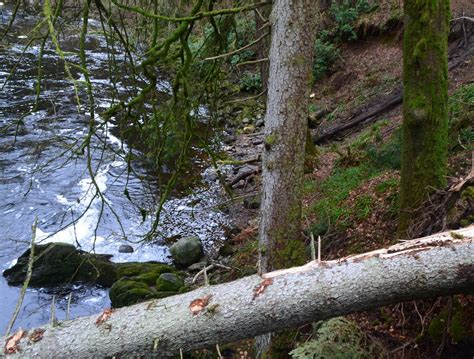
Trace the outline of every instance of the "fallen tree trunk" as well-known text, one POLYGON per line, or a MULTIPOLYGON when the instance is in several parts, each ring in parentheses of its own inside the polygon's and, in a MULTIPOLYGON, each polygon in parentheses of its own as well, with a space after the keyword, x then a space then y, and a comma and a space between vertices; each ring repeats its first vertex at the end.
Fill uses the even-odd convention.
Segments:
POLYGON ((24 333, 17 332, 16 337, 0 338, 12 357, 110 357, 114 356, 155 357, 167 357, 179 354, 180 348, 184 351, 235 341, 273 331, 402 301, 459 293, 472 293, 474 289, 474 226, 462 230, 447 232, 403 243, 384 249, 338 260, 318 263, 314 261, 304 266, 267 273, 260 277, 256 275, 220 285, 204 287, 188 293, 114 310, 107 310, 99 316, 80 318, 64 322, 55 327, 47 326, 24 333))

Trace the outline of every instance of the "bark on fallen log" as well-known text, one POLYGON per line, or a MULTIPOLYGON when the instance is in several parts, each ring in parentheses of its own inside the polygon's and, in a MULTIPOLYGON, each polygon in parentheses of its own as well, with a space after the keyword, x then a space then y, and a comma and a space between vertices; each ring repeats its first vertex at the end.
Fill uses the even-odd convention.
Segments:
POLYGON ((255 275, 221 285, 204 287, 189 293, 143 303, 113 311, 109 310, 99 315, 62 322, 56 327, 46 326, 12 338, 8 341, 4 336, 1 340, 13 354, 0 353, 0 357, 66 358, 71 357, 167 357, 179 354, 180 348, 184 351, 230 342, 285 328, 403 301, 460 293, 472 293, 474 289, 474 226, 462 230, 447 232, 416 240, 409 241, 384 249, 338 260, 318 263, 314 261, 304 266, 268 273, 261 277, 255 275))
MULTIPOLYGON (((381 103, 378 103, 368 109, 361 114, 354 117, 347 122, 339 126, 333 128, 321 134, 317 135, 312 139, 315 144, 321 144, 330 140, 338 136, 344 132, 355 127, 363 122, 368 123, 375 122, 382 115, 402 103, 403 94, 402 87, 398 86, 390 96, 381 103)), ((448 66, 450 71, 457 67, 472 56, 474 52, 472 50, 449 62, 448 66)))

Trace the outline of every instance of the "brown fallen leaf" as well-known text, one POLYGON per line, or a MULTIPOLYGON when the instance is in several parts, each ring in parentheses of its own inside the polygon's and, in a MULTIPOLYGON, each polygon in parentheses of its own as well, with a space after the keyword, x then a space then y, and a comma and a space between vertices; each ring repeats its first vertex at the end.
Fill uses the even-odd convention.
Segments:
POLYGON ((253 299, 254 299, 262 294, 266 289, 266 288, 272 284, 273 284, 273 279, 269 278, 263 280, 262 281, 259 285, 255 287, 253 299))
POLYGON ((43 335, 45 331, 45 329, 38 328, 37 327, 29 337, 30 341, 35 342, 36 342, 40 341, 43 337, 43 335))
POLYGON ((98 326, 102 324, 108 320, 113 312, 116 310, 112 308, 107 308, 109 309, 105 309, 102 314, 98 317, 96 321, 96 325, 98 326))
POLYGON ((209 303, 212 297, 212 293, 201 298, 193 300, 190 304, 189 307, 190 310, 194 316, 198 315, 209 303))
POLYGON ((13 354, 20 350, 19 345, 18 345, 21 339, 25 334, 26 336, 26 332, 20 328, 18 331, 8 338, 5 347, 5 353, 6 355, 11 354, 13 354))

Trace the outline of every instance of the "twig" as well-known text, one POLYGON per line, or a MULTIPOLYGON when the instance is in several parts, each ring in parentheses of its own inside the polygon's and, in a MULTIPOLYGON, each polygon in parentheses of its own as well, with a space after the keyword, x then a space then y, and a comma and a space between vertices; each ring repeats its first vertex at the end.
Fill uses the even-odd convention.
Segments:
POLYGON ((55 301, 56 297, 57 296, 53 295, 51 305, 51 324, 53 327, 57 326, 57 320, 55 310, 55 301))
POLYGON ((318 264, 322 263, 321 262, 321 236, 318 236, 318 264))
POLYGON ((262 96, 266 93, 267 89, 264 89, 263 91, 258 94, 257 95, 244 98, 233 100, 225 102, 225 105, 236 103, 243 102, 254 99, 256 99, 262 96))
POLYGON ((68 299, 66 311, 66 320, 69 320, 70 316, 70 308, 72 297, 72 292, 71 292, 68 299))
POLYGON ((269 59, 268 57, 264 58, 255 60, 251 60, 238 63, 235 65, 236 67, 241 66, 260 63, 262 62, 266 62, 270 60, 269 59))
POLYGON ((262 40, 267 36, 269 36, 269 34, 267 33, 265 33, 255 40, 244 46, 240 48, 230 52, 223 54, 218 55, 216 56, 210 57, 203 59, 206 61, 214 60, 225 57, 230 56, 243 51, 256 44, 262 40))
POLYGON ((28 262, 27 272, 25 280, 21 289, 19 298, 12 317, 7 327, 5 336, 8 337, 13 326, 18 316, 24 299, 32 274, 34 259, 34 252, 36 236, 36 232, 38 220, 37 216, 32 226, 32 237, 30 245, 30 254, 28 262))
POLYGON ((232 268, 221 264, 219 263, 213 263, 208 266, 205 267, 197 273, 194 277, 192 281, 193 284, 197 281, 198 277, 202 274, 204 274, 205 280, 206 283, 207 274, 207 270, 208 271, 215 268, 216 267, 218 267, 229 270, 232 270, 232 268))
POLYGON ((310 236, 311 239, 310 244, 311 256, 311 260, 314 261, 316 260, 316 255, 315 242, 313 233, 311 233, 310 236))
POLYGON ((218 344, 216 344, 216 348, 218 356, 220 359, 224 359, 222 355, 218 344))
POLYGON ((455 18, 450 20, 450 22, 452 22, 460 20, 466 20, 474 22, 474 18, 466 16, 461 16, 457 18, 455 18))

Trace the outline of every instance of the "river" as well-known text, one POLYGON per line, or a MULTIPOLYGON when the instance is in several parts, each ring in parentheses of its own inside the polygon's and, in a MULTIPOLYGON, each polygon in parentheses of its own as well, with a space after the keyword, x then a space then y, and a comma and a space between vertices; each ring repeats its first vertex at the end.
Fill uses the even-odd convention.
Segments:
MULTIPOLYGON (((103 194, 103 199, 99 198, 87 169, 87 157, 73 150, 87 134, 89 121, 82 107, 76 104, 72 82, 65 77, 63 64, 50 43, 46 47, 43 62, 43 75, 41 96, 38 107, 18 124, 18 119, 32 109, 34 104, 39 44, 35 43, 25 50, 29 33, 38 19, 35 15, 20 14, 6 38, 0 44, 0 194, 0 272, 11 266, 15 259, 28 248, 32 235, 32 225, 37 217, 36 244, 57 241, 72 243, 84 250, 112 254, 112 261, 170 261, 164 238, 177 235, 198 235, 209 252, 225 239, 223 227, 229 221, 225 214, 210 209, 220 201, 218 185, 213 181, 205 181, 201 175, 207 164, 203 156, 196 156, 194 172, 196 186, 181 193, 177 193, 165 203, 157 240, 151 243, 143 241, 143 235, 151 228, 150 216, 143 220, 140 208, 154 212, 159 192, 155 176, 136 150, 130 150, 126 141, 122 140, 113 121, 106 124, 98 114, 95 120, 101 127, 91 142, 91 165, 95 174, 94 179, 103 194), (118 253, 121 244, 130 244, 134 249, 133 254, 118 253), (133 151, 134 159, 130 173, 125 158, 129 151, 133 151), (132 202, 123 194, 126 187, 132 202), (7 81, 12 68, 15 74, 7 81)), ((14 328, 27 328, 48 322, 51 318, 52 306, 59 321, 65 319, 68 299, 71 295, 70 318, 98 313, 110 305, 106 288, 77 284, 60 288, 44 288, 28 289, 14 328)), ((87 61, 93 83, 97 114, 110 107, 111 83, 107 72, 108 54, 105 40, 97 32, 87 37, 86 46, 87 61)), ((4 333, 19 298, 20 288, 8 286, 4 278, 0 276, 0 333, 4 333)), ((61 47, 70 53, 67 58, 77 62, 78 36, 71 32, 60 40, 61 47)), ((3 6, 0 33, 4 32, 12 11, 11 7, 3 6)), ((127 78, 123 77, 117 84, 119 90, 127 91, 127 78)), ((165 79, 158 84, 165 93, 171 86, 165 79)), ((123 52, 114 54, 120 63, 123 59, 123 52)), ((91 27, 100 30, 99 24, 91 21, 91 27)), ((73 70, 73 77, 78 80, 82 76, 73 70)))

